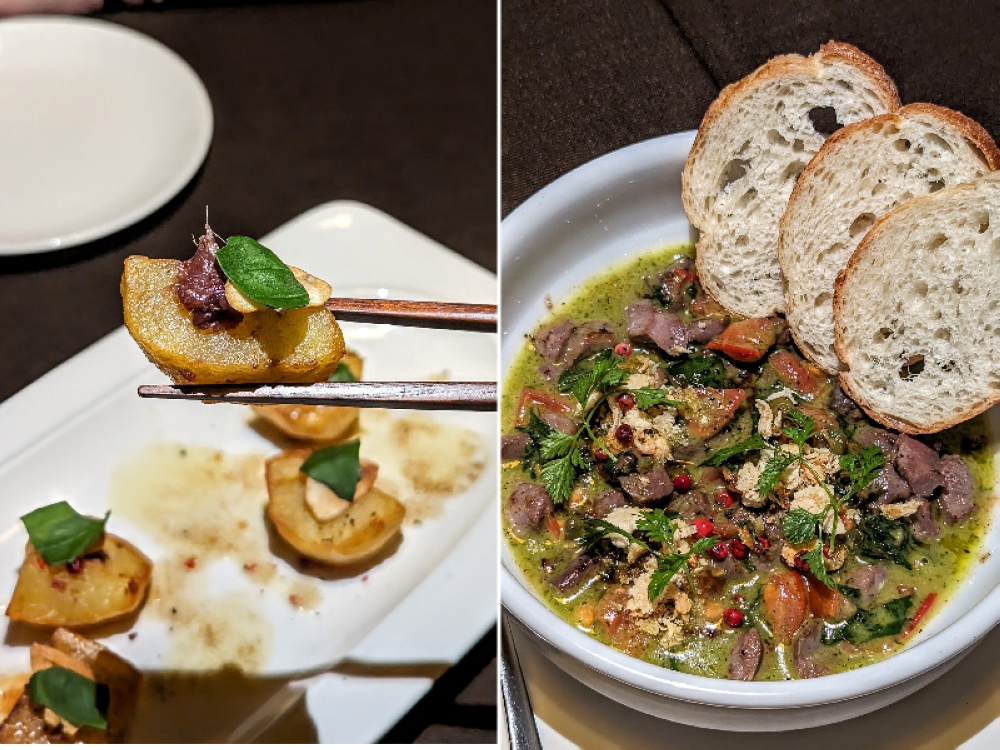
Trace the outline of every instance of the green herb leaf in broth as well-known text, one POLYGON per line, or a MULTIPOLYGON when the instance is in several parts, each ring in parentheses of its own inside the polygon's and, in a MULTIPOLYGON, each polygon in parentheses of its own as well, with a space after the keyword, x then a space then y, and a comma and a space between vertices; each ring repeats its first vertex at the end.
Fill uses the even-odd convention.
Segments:
POLYGON ((541 469, 542 480, 547 492, 554 503, 560 505, 567 501, 571 493, 576 475, 576 471, 574 467, 573 455, 568 455, 546 462, 541 469))
POLYGON ((702 465, 712 466, 717 467, 738 456, 754 451, 771 447, 763 437, 758 433, 754 433, 751 437, 741 442, 718 451, 713 454, 704 461, 702 465))
POLYGON ((723 361, 717 357, 703 356, 692 356, 675 363, 668 368, 668 372, 674 377, 683 381, 690 385, 717 388, 725 388, 729 380, 723 361))
POLYGON ((800 449, 804 448, 805 443, 815 435, 817 431, 816 421, 795 408, 786 410, 782 416, 788 419, 794 424, 783 429, 783 434, 795 443, 800 449))
POLYGON ((813 549, 803 555, 802 559, 806 561, 813 576, 827 586, 834 589, 836 588, 836 584, 829 576, 825 567, 823 556, 823 546, 820 542, 813 549))
POLYGON ((642 512, 636 523, 637 529, 645 532, 652 541, 668 546, 672 546, 675 527, 673 522, 661 508, 642 512))
POLYGON ((540 451, 541 458, 546 461, 567 456, 576 443, 576 436, 573 434, 568 434, 553 429, 541 440, 540 451))
POLYGON ((89 727, 99 729, 106 729, 109 692, 107 687, 64 667, 53 666, 33 673, 27 687, 28 696, 34 704, 48 708, 66 722, 77 727, 89 727))
POLYGON ((768 460, 757 482, 756 489, 762 498, 772 493, 779 483, 783 472, 800 457, 787 451, 777 450, 774 456, 768 460))
POLYGON ((689 555, 673 553, 661 557, 658 561, 656 570, 652 573, 647 591, 650 602, 654 602, 662 593, 676 574, 680 572, 687 562, 689 555))
POLYGON ((908 569, 913 569, 909 559, 909 553, 913 549, 915 541, 909 524, 888 518, 879 513, 862 513, 858 521, 859 541, 856 550, 861 555, 869 558, 890 560, 908 569))
POLYGON ((782 519, 782 532, 787 541, 792 544, 799 545, 818 536, 818 527, 821 517, 811 513, 802 508, 794 508, 782 519))
POLYGON ((306 306, 310 297, 303 286, 295 277, 291 269, 270 250, 251 238, 242 236, 233 236, 217 252, 216 257, 225 275, 242 294, 254 301, 275 309, 294 309, 306 306))
POLYGON ((913 594, 884 603, 869 610, 859 610, 853 617, 843 623, 835 625, 825 624, 822 642, 828 645, 845 640, 856 646, 861 645, 877 638, 897 635, 901 633, 907 621, 909 612, 913 603, 913 594))
POLYGON ((857 451, 848 453, 839 457, 839 464, 841 468, 848 476, 851 482, 851 487, 847 495, 855 496, 871 483, 887 460, 886 456, 878 445, 868 445, 857 451))
POLYGON ((356 489, 361 477, 361 471, 359 455, 360 441, 355 440, 343 444, 321 448, 313 452, 301 466, 300 471, 330 488, 339 497, 352 503, 356 489))
POLYGON ((634 396, 636 401, 635 406, 641 410, 647 410, 654 407, 663 405, 676 407, 683 405, 683 402, 669 399, 667 391, 659 388, 638 388, 627 391, 634 396))
POLYGON ((78 514, 65 500, 32 511, 21 517, 31 542, 42 558, 48 565, 58 565, 72 562, 82 555, 103 534, 110 511, 100 520, 78 514))

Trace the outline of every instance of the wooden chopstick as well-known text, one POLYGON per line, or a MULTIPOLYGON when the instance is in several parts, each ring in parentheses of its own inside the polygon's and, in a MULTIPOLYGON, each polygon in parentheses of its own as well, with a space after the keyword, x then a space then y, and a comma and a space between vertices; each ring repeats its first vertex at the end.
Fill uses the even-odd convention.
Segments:
POLYGON ((343 298, 330 298, 325 305, 339 320, 353 322, 378 323, 439 329, 493 332, 497 331, 497 307, 493 305, 399 300, 343 298))
POLYGON ((138 388, 138 396, 146 398, 179 399, 239 404, 281 404, 401 409, 472 411, 495 411, 497 407, 497 384, 488 382, 330 382, 302 385, 246 385, 230 386, 208 385, 175 386, 165 385, 143 385, 138 388))

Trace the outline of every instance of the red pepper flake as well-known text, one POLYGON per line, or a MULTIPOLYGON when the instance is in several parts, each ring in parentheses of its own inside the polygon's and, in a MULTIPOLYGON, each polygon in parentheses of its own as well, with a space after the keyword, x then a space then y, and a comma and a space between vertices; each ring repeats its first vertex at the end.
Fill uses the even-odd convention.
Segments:
POLYGON ((924 600, 920 605, 909 624, 902 631, 901 637, 904 641, 910 637, 936 601, 937 593, 932 591, 924 600))
POLYGON ((368 574, 364 574, 361 578, 362 582, 367 582, 369 578, 368 574))
POLYGON ((563 530, 560 521, 551 515, 547 517, 546 523, 549 533, 556 539, 561 539, 563 530))
POLYGON ((38 563, 38 565, 40 569, 44 569, 47 567, 45 562, 43 559, 39 558, 38 563))
POLYGON ((251 573, 255 571, 257 567, 257 563, 246 563, 243 567, 246 572, 251 572, 251 573))
POLYGON ((192 569, 196 568, 196 561, 195 557, 189 557, 184 563, 187 568, 192 569))
POLYGON ((295 594, 291 594, 289 597, 289 601, 293 606, 300 607, 301 605, 299 596, 295 594))
POLYGON ((66 584, 64 581, 57 579, 53 579, 51 584, 52 588, 54 588, 60 591, 66 591, 66 584))

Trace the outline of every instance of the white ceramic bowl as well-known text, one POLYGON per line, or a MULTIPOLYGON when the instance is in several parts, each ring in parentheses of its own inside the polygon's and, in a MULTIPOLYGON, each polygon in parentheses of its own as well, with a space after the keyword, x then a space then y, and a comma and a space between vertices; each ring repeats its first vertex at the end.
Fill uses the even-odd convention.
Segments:
MULTIPOLYGON (((647 664, 603 645, 559 618, 531 591, 503 546, 502 598, 505 606, 541 640, 543 650, 555 664, 606 696, 643 712, 695 726, 736 731, 774 731, 798 729, 845 720, 878 709, 909 695, 949 669, 1000 620, 1000 555, 994 555, 1000 535, 993 523, 983 544, 984 559, 906 649, 878 664, 843 673, 807 680, 746 683, 688 675, 647 664)), ((508 369, 525 337, 545 314, 544 295, 560 300, 575 286, 610 265, 641 253, 694 239, 695 231, 687 222, 680 199, 681 172, 694 135, 692 130, 639 143, 595 160, 558 179, 518 208, 502 224, 503 331, 502 363, 508 369)), ((993 433, 999 435, 996 409, 990 414, 993 433)))

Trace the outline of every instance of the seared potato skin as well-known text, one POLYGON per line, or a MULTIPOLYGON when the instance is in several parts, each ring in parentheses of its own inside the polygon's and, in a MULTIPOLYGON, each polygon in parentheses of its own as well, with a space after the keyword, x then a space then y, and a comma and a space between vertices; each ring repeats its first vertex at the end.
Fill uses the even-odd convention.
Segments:
POLYGON ((327 521, 317 521, 305 503, 306 476, 300 472, 301 465, 310 454, 311 450, 301 449, 284 452, 266 461, 266 474, 269 498, 268 514, 278 533, 297 551, 314 560, 335 565, 357 563, 379 552, 399 532, 406 509, 399 501, 375 487, 356 499, 345 512, 327 521))
POLYGON ((121 286, 125 323, 131 335, 149 359, 177 384, 294 383, 312 383, 326 380, 344 355, 345 347, 341 330, 332 314, 324 308, 307 308, 283 311, 265 310, 246 315, 241 323, 233 329, 217 332, 194 327, 191 314, 178 299, 175 287, 181 267, 181 261, 130 256, 125 262, 121 286))
POLYGON ((106 559, 83 559, 80 571, 72 574, 65 565, 48 566, 42 559, 31 543, 27 543, 25 556, 12 597, 5 613, 13 620, 41 626, 82 627, 106 622, 126 615, 137 609, 145 599, 152 575, 152 563, 136 548, 125 540, 110 534, 105 534, 101 547, 106 559))
MULTIPOLYGON (((257 414, 273 425, 286 436, 299 441, 317 443, 333 443, 347 438, 356 429, 361 409, 353 407, 309 406, 303 405, 275 404, 273 405, 256 405, 252 407, 257 414)), ((347 351, 341 359, 358 381, 362 379, 362 360, 357 354, 347 351)))

